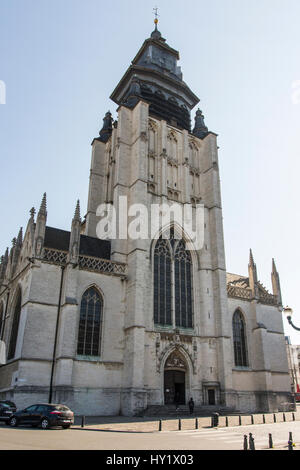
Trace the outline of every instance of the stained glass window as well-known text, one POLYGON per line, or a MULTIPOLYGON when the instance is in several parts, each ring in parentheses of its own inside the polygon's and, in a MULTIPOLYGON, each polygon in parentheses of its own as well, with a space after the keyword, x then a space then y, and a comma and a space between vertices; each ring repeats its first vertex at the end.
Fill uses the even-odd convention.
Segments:
POLYGON ((161 237, 156 244, 154 254, 154 323, 158 325, 170 326, 186 328, 193 328, 193 322, 192 278, 192 262, 190 253, 186 249, 184 240, 176 240, 174 233, 174 228, 171 228, 169 235, 169 241, 161 237))
POLYGON ((15 355, 19 325, 21 310, 21 293, 19 289, 17 296, 17 299, 15 305, 13 316, 12 325, 9 344, 8 353, 7 359, 13 359, 15 355))
POLYGON ((235 366, 241 366, 243 367, 248 366, 247 350, 246 339, 246 334, 245 323, 241 313, 238 309, 233 316, 233 334, 234 352, 234 356, 235 366))
POLYGON ((96 356, 100 356, 102 322, 102 299, 96 288, 90 287, 84 294, 82 298, 80 310, 79 330, 78 335, 77 354, 81 355, 96 356))
POLYGON ((190 252, 186 250, 184 241, 180 239, 175 252, 175 320, 176 326, 188 328, 193 328, 192 302, 192 280, 191 267, 192 265, 190 252))
POLYGON ((159 239, 156 245, 154 255, 154 320, 155 324, 166 325, 172 325, 171 304, 171 255, 167 240, 159 239))

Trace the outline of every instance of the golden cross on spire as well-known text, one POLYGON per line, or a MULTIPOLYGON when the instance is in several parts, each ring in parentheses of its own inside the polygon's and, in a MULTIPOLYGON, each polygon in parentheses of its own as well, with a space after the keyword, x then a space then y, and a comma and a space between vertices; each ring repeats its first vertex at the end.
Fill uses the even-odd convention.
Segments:
POLYGON ((158 16, 159 18, 158 11, 158 7, 157 7, 153 8, 153 9, 155 17, 155 18, 154 22, 156 26, 157 28, 158 20, 158 16))

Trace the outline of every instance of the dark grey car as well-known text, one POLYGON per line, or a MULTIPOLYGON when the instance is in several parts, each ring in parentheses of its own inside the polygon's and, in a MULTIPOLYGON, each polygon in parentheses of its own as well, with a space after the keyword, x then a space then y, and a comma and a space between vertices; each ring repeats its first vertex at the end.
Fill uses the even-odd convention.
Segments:
POLYGON ((16 407, 14 403, 5 401, 0 401, 0 421, 2 421, 6 422, 7 425, 8 423, 10 418, 16 410, 16 407))
POLYGON ((18 411, 12 414, 9 420, 9 424, 14 427, 24 424, 25 425, 31 425, 32 427, 36 427, 40 426, 44 429, 47 429, 53 426, 60 426, 66 429, 70 427, 74 422, 74 414, 67 406, 59 404, 45 404, 36 404, 28 407, 23 410, 18 411))

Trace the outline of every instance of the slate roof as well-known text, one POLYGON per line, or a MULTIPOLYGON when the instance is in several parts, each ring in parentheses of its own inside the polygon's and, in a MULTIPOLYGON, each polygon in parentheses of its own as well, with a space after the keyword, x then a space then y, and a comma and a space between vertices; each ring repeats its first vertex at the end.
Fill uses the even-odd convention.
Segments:
MULTIPOLYGON (((79 254, 89 256, 105 259, 110 259, 111 247, 111 242, 108 240, 100 240, 100 239, 84 235, 81 235, 80 240, 80 245, 79 254)), ((70 232, 68 231, 46 226, 44 246, 48 248, 56 249, 64 251, 69 251, 70 232)))

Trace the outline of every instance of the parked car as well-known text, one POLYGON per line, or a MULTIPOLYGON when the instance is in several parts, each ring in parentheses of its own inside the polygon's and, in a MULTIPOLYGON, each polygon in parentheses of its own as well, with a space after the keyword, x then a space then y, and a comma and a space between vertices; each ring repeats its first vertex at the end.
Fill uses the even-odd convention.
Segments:
POLYGON ((14 427, 18 426, 20 424, 30 425, 34 427, 41 426, 43 430, 55 426, 61 426, 65 429, 69 428, 74 422, 74 414, 67 406, 59 404, 35 404, 24 409, 16 412, 11 415, 9 419, 9 424, 14 427))
POLYGON ((8 423, 10 418, 16 411, 16 407, 14 403, 9 401, 0 401, 0 421, 2 421, 6 422, 7 425, 8 423))
POLYGON ((14 410, 15 412, 17 409, 17 408, 14 402, 7 400, 0 400, 0 404, 4 403, 10 405, 14 410))

